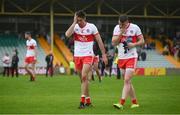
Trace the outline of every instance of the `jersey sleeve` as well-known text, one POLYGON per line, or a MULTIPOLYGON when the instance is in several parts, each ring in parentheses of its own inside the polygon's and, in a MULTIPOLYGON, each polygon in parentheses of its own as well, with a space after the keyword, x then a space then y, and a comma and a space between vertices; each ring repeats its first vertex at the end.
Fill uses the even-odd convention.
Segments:
POLYGON ((34 39, 33 45, 36 47, 37 45, 37 43, 34 39))
POLYGON ((78 30, 77 27, 78 29, 78 24, 76 24, 73 30, 73 34, 78 30))
POLYGON ((118 36, 120 34, 120 30, 118 25, 116 25, 113 31, 113 36, 118 36))
POLYGON ((97 28, 93 23, 92 25, 92 34, 95 35, 99 33, 97 28))
POLYGON ((138 25, 137 27, 136 25, 136 36, 138 36, 142 34, 141 30, 138 25))
POLYGON ((26 41, 26 46, 28 46, 28 41, 26 41))

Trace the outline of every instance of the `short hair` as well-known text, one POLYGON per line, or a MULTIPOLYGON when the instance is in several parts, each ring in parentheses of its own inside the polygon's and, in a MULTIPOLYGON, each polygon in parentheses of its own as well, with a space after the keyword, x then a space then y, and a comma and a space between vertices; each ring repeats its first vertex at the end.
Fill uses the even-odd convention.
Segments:
POLYGON ((126 15, 123 15, 119 16, 119 20, 122 24, 123 23, 128 20, 128 16, 126 15))
POLYGON ((79 17, 85 19, 86 17, 86 13, 82 10, 80 10, 76 12, 77 17, 79 17))
POLYGON ((27 32, 24 33, 31 36, 32 35, 31 32, 27 31, 27 32))
POLYGON ((18 51, 15 47, 14 51, 17 55, 18 53, 18 51))

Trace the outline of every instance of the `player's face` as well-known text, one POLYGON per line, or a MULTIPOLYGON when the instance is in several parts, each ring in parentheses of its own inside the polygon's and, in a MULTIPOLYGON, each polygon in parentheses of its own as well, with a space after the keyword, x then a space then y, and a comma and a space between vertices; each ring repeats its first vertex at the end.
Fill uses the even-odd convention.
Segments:
POLYGON ((29 35, 27 34, 25 34, 25 38, 28 39, 29 35))
POLYGON ((80 27, 84 27, 86 23, 85 19, 78 17, 77 18, 77 22, 80 27))
POLYGON ((123 22, 123 23, 119 21, 119 24, 120 28, 126 28, 127 24, 128 26, 128 21, 123 22))

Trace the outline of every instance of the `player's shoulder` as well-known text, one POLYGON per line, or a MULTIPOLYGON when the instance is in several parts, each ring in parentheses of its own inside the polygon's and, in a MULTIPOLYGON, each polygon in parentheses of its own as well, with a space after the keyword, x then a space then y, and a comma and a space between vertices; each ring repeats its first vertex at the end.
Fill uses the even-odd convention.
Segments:
POLYGON ((130 23, 130 27, 137 28, 138 28, 140 27, 136 24, 132 23, 130 23))
POLYGON ((120 29, 118 24, 114 27, 114 31, 112 32, 120 32, 120 29))
POLYGON ((87 26, 92 28, 96 28, 96 25, 92 23, 87 22, 87 26))
POLYGON ((33 37, 32 40, 33 42, 37 42, 36 41, 33 37))
POLYGON ((75 28, 80 28, 78 24, 75 24, 75 28))
POLYGON ((36 40, 32 38, 31 40, 31 44, 37 45, 35 44, 37 44, 36 40))
POLYGON ((113 28, 116 29, 120 29, 118 24, 113 28))

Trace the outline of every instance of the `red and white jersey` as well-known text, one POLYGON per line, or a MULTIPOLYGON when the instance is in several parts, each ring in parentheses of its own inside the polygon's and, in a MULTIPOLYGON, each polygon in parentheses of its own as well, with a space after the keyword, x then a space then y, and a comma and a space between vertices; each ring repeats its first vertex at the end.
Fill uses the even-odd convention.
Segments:
POLYGON ((27 50, 26 57, 30 57, 35 56, 35 49, 37 45, 36 41, 33 39, 29 40, 27 40, 26 43, 27 50))
POLYGON ((86 25, 82 28, 78 26, 80 25, 76 24, 74 30, 74 56, 78 57, 89 56, 94 56, 93 48, 93 44, 94 40, 96 34, 98 34, 98 31, 95 25, 91 23, 86 23, 86 25))
MULTIPOLYGON (((135 24, 129 23, 129 25, 127 26, 125 34, 122 35, 120 42, 118 46, 118 58, 121 59, 136 58, 138 57, 137 51, 136 47, 129 49, 127 49, 125 50, 123 42, 124 42, 124 41, 133 43, 137 42, 137 40, 138 36, 142 35, 142 33, 139 27, 135 24)), ((119 36, 120 34, 120 30, 119 25, 116 25, 113 32, 113 36, 119 36)))

